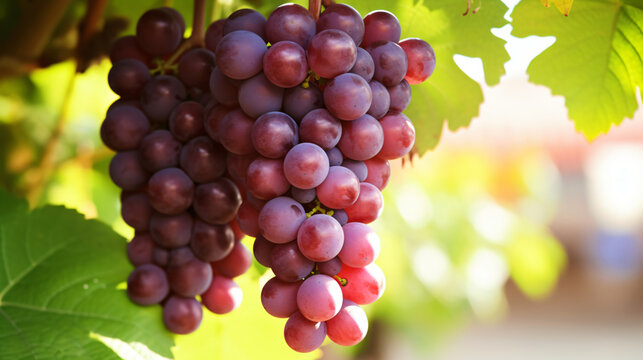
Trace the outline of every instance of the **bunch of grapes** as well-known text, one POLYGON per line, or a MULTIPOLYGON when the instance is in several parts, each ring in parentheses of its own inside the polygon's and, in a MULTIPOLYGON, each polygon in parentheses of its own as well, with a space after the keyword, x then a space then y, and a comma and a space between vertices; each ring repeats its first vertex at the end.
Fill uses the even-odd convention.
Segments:
POLYGON ((127 255, 135 268, 128 278, 127 293, 133 302, 143 305, 162 304, 164 323, 170 331, 185 335, 197 329, 202 319, 202 304, 213 313, 222 314, 234 310, 241 303, 242 291, 232 278, 243 274, 251 265, 251 252, 239 241, 244 235, 236 225, 235 217, 242 202, 240 191, 227 173, 226 150, 209 135, 205 118, 217 104, 210 95, 209 78, 215 66, 215 56, 209 49, 192 48, 181 54, 174 67, 168 59, 182 45, 185 28, 184 20, 175 9, 161 8, 147 11, 137 23, 136 35, 119 38, 109 54, 113 64, 108 76, 108 84, 120 98, 108 110, 101 128, 102 141, 116 153, 108 168, 113 182, 122 189, 122 218, 135 229, 135 235, 127 247, 127 255))
POLYGON ((309 352, 319 347, 327 336, 335 343, 347 346, 359 343, 366 335, 368 322, 361 305, 372 303, 382 295, 385 287, 384 274, 374 262, 380 253, 380 238, 367 224, 377 219, 383 208, 382 189, 386 186, 390 173, 389 160, 404 157, 413 147, 416 132, 411 122, 402 112, 411 100, 410 84, 420 83, 430 76, 435 66, 435 55, 430 45, 419 39, 400 40, 401 28, 396 16, 386 11, 374 11, 364 18, 349 5, 337 4, 328 5, 317 21, 305 8, 295 4, 285 4, 275 9, 267 19, 254 10, 242 9, 211 25, 206 32, 206 46, 215 51, 217 66, 210 77, 210 90, 218 105, 212 108, 206 127, 211 137, 228 151, 228 172, 244 186, 245 199, 236 217, 242 232, 257 238, 252 249, 258 262, 271 269, 275 276, 266 283, 261 294, 262 303, 268 314, 287 319, 284 333, 287 344, 296 351, 309 352))

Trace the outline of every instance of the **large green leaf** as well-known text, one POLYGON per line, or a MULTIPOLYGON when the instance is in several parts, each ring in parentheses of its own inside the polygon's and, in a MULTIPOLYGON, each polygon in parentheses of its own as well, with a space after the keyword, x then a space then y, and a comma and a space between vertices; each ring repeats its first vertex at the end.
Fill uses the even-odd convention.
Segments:
POLYGON ((150 351, 167 357, 171 356, 172 338, 164 328, 161 319, 160 306, 144 308, 131 303, 123 290, 117 290, 117 285, 125 280, 131 268, 125 254, 126 241, 105 225, 97 221, 85 219, 75 211, 56 206, 48 206, 30 211, 26 202, 0 191, 0 359, 117 359, 116 351, 124 353, 124 347, 130 347, 130 352, 149 355, 150 351))
POLYGON ((608 131, 613 124, 620 124, 625 117, 632 117, 637 108, 636 87, 643 85, 643 1, 630 1, 586 0, 575 2, 573 12, 567 17, 544 7, 537 1, 521 1, 512 13, 513 23, 513 35, 520 37, 535 35, 556 37, 556 42, 533 60, 527 71, 531 82, 549 87, 554 95, 564 95, 569 116, 575 123, 577 129, 590 139, 608 131))

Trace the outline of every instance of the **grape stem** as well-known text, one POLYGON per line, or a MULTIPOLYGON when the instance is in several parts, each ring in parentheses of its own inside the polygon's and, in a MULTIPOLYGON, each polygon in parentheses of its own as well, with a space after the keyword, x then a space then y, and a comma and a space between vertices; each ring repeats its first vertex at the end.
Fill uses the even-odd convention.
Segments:
POLYGON ((204 43, 205 8, 205 0, 194 0, 194 4, 193 23, 192 32, 189 38, 185 40, 170 58, 170 59, 163 64, 162 71, 171 67, 184 52, 194 47, 203 47, 204 43))
POLYGON ((321 0, 309 0, 309 11, 315 20, 316 22, 319 18, 319 17, 321 9, 321 0))

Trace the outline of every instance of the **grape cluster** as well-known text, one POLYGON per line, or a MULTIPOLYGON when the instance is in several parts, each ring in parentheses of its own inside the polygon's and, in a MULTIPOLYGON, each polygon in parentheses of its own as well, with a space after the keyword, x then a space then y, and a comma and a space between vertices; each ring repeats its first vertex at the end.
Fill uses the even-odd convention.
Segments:
POLYGON ((237 215, 238 225, 243 232, 255 238, 253 252, 258 262, 271 269, 275 276, 264 285, 260 299, 266 311, 275 317, 288 318, 284 333, 287 344, 296 351, 307 352, 318 348, 327 336, 335 343, 347 346, 359 343, 366 335, 368 322, 361 305, 372 303, 382 295, 385 285, 384 274, 374 262, 380 253, 380 238, 367 224, 377 219, 383 208, 382 189, 386 186, 390 173, 389 161, 405 156, 415 144, 414 124, 402 113, 411 100, 410 84, 420 83, 430 76, 435 66, 435 55, 429 44, 417 38, 400 40, 401 28, 396 16, 386 11, 374 11, 364 18, 349 5, 337 4, 328 5, 317 21, 305 8, 295 4, 285 4, 275 9, 267 19, 256 11, 243 9, 211 25, 206 33, 206 46, 215 51, 217 66, 210 77, 210 91, 218 103, 211 111, 206 125, 209 135, 228 151, 228 173, 241 184, 245 199, 237 215))
POLYGON ((180 334, 190 333, 199 327, 202 317, 202 304, 213 313, 224 314, 238 307, 242 298, 241 288, 231 279, 244 273, 251 264, 252 253, 239 241, 244 235, 236 224, 235 218, 243 200, 238 186, 230 179, 225 148, 210 136, 207 119, 218 103, 210 94, 210 76, 215 68, 215 54, 208 49, 192 48, 181 54, 174 66, 167 61, 184 41, 185 24, 180 14, 170 7, 148 10, 138 21, 135 36, 125 36, 116 41, 110 54, 113 65, 108 76, 109 87, 121 97, 108 110, 101 128, 102 141, 116 153, 109 166, 109 173, 114 183, 122 189, 122 218, 135 229, 135 235, 126 248, 129 259, 135 267, 127 280, 127 293, 133 302, 143 305, 162 304, 164 323, 170 331, 180 334))

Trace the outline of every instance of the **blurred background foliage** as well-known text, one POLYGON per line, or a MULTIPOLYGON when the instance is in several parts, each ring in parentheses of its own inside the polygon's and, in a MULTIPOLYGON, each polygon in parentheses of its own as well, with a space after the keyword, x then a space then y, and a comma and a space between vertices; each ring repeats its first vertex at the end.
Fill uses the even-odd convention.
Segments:
MULTIPOLYGON (((238 281, 245 293, 242 306, 229 315, 219 316, 207 313, 200 329, 190 336, 177 336, 173 352, 177 359, 217 358, 262 359, 350 358, 371 359, 388 358, 382 347, 385 339, 395 338, 418 353, 434 352, 439 345, 467 326, 472 318, 494 322, 505 317, 509 308, 504 289, 511 283, 534 301, 550 295, 569 262, 565 249, 552 233, 551 225, 559 211, 564 177, 546 150, 540 147, 525 147, 499 157, 489 150, 461 148, 432 152, 410 163, 394 163, 392 179, 384 194, 386 209, 374 226, 382 240, 382 252, 378 262, 387 276, 387 290, 381 300, 367 307, 371 326, 369 335, 363 343, 353 348, 323 347, 321 351, 303 355, 290 351, 282 340, 283 320, 270 317, 261 307, 259 297, 261 286, 271 276, 257 263, 238 281)), ((106 4, 105 30, 89 41, 86 53, 78 54, 76 45, 83 37, 82 26, 77 26, 86 12, 87 2, 81 0, 57 1, 66 8, 59 23, 51 25, 52 37, 42 45, 40 56, 18 64, 3 57, 0 63, 0 186, 28 199, 32 207, 44 204, 61 204, 104 222, 127 239, 134 233, 120 218, 119 190, 110 180, 107 170, 112 153, 102 145, 98 131, 106 110, 116 98, 107 85, 106 78, 111 64, 104 57, 108 44, 119 34, 132 33, 135 20, 147 9, 167 3, 155 0, 138 1, 114 0, 106 4), (80 63, 88 68, 83 72, 77 72, 80 63)), ((21 6, 31 6, 24 1, 2 1, 0 5, 0 42, 10 42, 12 30, 23 18, 14 15, 21 6)), ((208 2, 208 12, 215 18, 229 14, 238 7, 253 6, 266 11, 281 2, 265 1, 240 2, 229 1, 208 2)), ((354 1, 359 10, 375 10, 381 3, 393 7, 395 2, 354 1)), ((187 0, 176 0, 171 3, 190 20, 192 4, 187 0)), ((492 74, 489 83, 497 83, 504 70, 492 74)), ((251 248, 253 239, 245 238, 244 243, 251 248)), ((457 6, 465 10, 466 2, 460 1, 457 6)), ((489 2, 500 9, 505 5, 489 2)), ((498 58, 500 66, 508 59, 498 58)))

